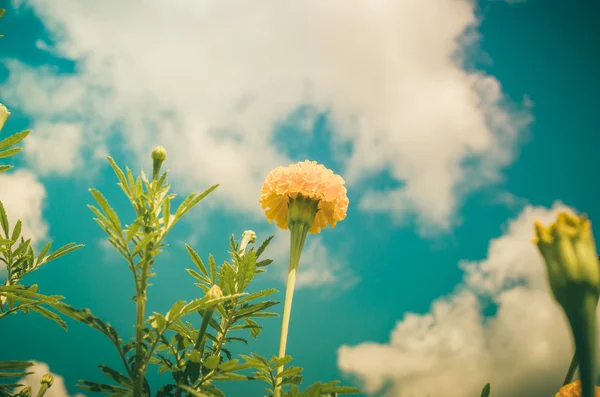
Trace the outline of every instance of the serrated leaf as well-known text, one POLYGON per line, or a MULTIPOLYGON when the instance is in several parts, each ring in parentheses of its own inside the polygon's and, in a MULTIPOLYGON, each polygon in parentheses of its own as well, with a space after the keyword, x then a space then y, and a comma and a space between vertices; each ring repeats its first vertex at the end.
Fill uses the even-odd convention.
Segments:
POLYGON ((301 394, 301 397, 321 397, 321 387, 322 385, 319 381, 311 386, 301 394))
POLYGON ((240 304, 244 303, 263 297, 269 296, 280 291, 274 288, 270 288, 264 290, 252 293, 240 300, 240 304))
POLYGON ((174 303, 169 311, 166 316, 165 315, 166 320, 171 322, 177 319, 186 303, 186 302, 181 300, 174 303))
POLYGON ((204 198, 218 187, 218 184, 212 186, 200 194, 196 193, 190 194, 181 204, 176 211, 175 217, 178 220, 196 205, 204 198))
POLYGON ((109 162, 121 184, 121 187, 126 195, 130 198, 130 193, 128 184, 125 175, 121 169, 118 166, 112 157, 108 156, 107 155, 107 159, 109 162))
POLYGON ((8 240, 9 226, 8 220, 4 206, 1 201, 0 204, 0 223, 5 236, 8 240))
POLYGON ((29 361, 11 360, 7 361, 0 361, 0 370, 20 370, 28 368, 34 365, 34 363, 29 361))
POLYGON ((236 311, 234 315, 237 320, 245 316, 256 314, 256 313, 280 303, 275 301, 266 301, 258 303, 241 308, 240 310, 236 311))
POLYGON ((116 212, 114 210, 109 204, 105 197, 97 190, 92 188, 93 189, 88 189, 100 207, 104 212, 111 223, 116 233, 120 233, 122 229, 121 224, 116 212))
POLYGON ((157 233, 158 232, 154 231, 144 236, 146 237, 144 237, 139 243, 137 243, 133 251, 132 252, 132 256, 136 255, 148 246, 149 243, 153 240, 157 233))
POLYGON ((68 330, 67 324, 55 313, 47 309, 40 306, 35 306, 31 307, 31 309, 37 312, 44 317, 51 320, 55 322, 60 326, 66 331, 68 330))
POLYGON ((256 256, 257 258, 261 256, 261 255, 267 247, 271 241, 274 237, 275 236, 271 236, 265 240, 260 246, 256 252, 256 256))
POLYGON ((329 393, 334 394, 332 393, 341 394, 356 394, 361 392, 361 390, 357 388, 353 387, 345 386, 329 386, 323 385, 321 389, 322 394, 323 393, 329 393))
POLYGON ((103 365, 99 365, 100 370, 107 376, 114 381, 130 389, 133 385, 132 381, 126 376, 115 370, 107 366, 103 365))
POLYGON ((129 389, 124 387, 107 384, 98 383, 82 380, 80 380, 76 387, 86 390, 94 392, 124 393, 128 393, 129 389))
POLYGON ((287 368, 286 368, 280 373, 276 375, 276 377, 281 378, 298 376, 303 370, 303 368, 301 367, 295 366, 291 366, 287 368))
POLYGON ((217 274, 216 267, 217 267, 216 263, 212 254, 211 255, 210 253, 209 258, 210 276, 212 284, 215 284, 217 276, 217 274))
POLYGON ((191 259, 194 264, 203 275, 207 277, 207 279, 210 279, 207 269, 199 255, 197 254, 195 250, 187 244, 185 244, 186 249, 191 259))

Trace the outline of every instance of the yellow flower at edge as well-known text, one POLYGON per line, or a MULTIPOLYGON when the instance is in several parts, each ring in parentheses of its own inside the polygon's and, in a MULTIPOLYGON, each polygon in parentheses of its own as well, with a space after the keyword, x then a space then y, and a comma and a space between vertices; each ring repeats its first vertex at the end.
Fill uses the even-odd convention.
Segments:
POLYGON ((343 178, 317 162, 307 160, 284 167, 277 167, 268 174, 261 190, 260 203, 270 223, 275 222, 277 226, 283 229, 288 229, 288 212, 290 201, 301 197, 309 199, 317 204, 317 212, 313 223, 308 232, 314 234, 318 233, 329 224, 333 229, 339 221, 345 219, 349 202, 343 178))
MULTIPOLYGON (((581 386, 580 381, 576 381, 563 386, 555 396, 556 397, 581 397, 581 386)), ((595 397, 600 397, 600 387, 596 387, 595 392, 595 397)))

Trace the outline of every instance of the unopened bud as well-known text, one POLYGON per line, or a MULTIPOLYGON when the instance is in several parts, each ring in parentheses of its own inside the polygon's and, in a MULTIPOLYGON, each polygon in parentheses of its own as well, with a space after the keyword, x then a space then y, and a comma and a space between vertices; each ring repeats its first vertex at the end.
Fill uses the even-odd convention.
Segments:
POLYGON ((10 112, 4 105, 0 103, 0 129, 1 131, 6 121, 9 117, 10 116, 10 112))
POLYGON ((161 146, 158 146, 153 149, 151 157, 152 157, 153 163, 153 179, 157 178, 160 171, 160 169, 167 156, 167 153, 165 148, 161 146))
POLYGON ((240 255, 244 256, 245 250, 246 248, 249 243, 254 243, 256 240, 256 234, 253 230, 247 230, 243 232, 242 236, 242 240, 240 244, 240 255))
POLYGON ((32 393, 32 389, 30 386, 26 386, 28 387, 24 387, 19 393, 18 396, 21 397, 31 397, 32 393))
POLYGON ((43 375, 40 382, 41 384, 45 384, 49 387, 53 386, 54 378, 51 374, 46 374, 44 375, 43 375))
POLYGON ((218 285, 215 284, 207 291, 206 296, 210 299, 217 299, 223 297, 223 293, 221 289, 218 285))
POLYGON ((579 363, 582 392, 583 397, 592 397, 595 393, 596 367, 596 359, 594 354, 596 345, 596 307, 600 290, 600 268, 590 222, 585 216, 577 216, 563 211, 557 217, 556 222, 548 227, 543 226, 540 222, 535 222, 536 236, 534 240, 545 261, 549 283, 554 296, 558 303, 562 306, 570 325, 575 344, 576 357, 579 363))

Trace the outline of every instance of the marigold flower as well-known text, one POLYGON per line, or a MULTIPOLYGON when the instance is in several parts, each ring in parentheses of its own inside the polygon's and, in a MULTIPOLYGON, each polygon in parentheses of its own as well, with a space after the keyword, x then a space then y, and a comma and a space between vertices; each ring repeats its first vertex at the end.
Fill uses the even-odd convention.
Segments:
POLYGON ((260 203, 270 223, 275 222, 277 226, 283 229, 289 229, 288 210, 293 201, 299 198, 308 199, 316 204, 317 212, 308 232, 312 234, 318 233, 329 224, 333 229, 339 221, 345 219, 349 202, 343 178, 317 162, 308 160, 284 167, 277 167, 268 174, 261 190, 260 203))
MULTIPOLYGON (((555 393, 555 397, 581 397, 581 385, 580 381, 576 381, 568 384, 562 387, 556 395, 555 393)), ((600 397, 600 387, 596 387, 595 392, 595 397, 600 397)))

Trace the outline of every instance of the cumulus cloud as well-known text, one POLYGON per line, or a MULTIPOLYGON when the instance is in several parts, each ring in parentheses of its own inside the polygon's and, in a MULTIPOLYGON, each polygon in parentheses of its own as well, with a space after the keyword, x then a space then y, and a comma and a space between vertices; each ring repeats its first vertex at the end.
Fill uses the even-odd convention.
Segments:
POLYGON ((493 395, 497 397, 529 396, 533 397, 554 395, 560 386, 572 356, 572 346, 568 326, 559 307, 551 297, 546 278, 543 260, 532 242, 534 219, 549 223, 560 210, 572 210, 559 202, 550 209, 527 206, 516 219, 509 222, 504 235, 490 242, 486 260, 461 262, 461 266, 465 271, 464 282, 452 295, 438 299, 426 315, 408 314, 396 325, 387 344, 366 342, 356 346, 343 346, 339 349, 338 364, 341 369, 360 378, 370 393, 389 385, 387 395, 396 397, 431 396, 461 397, 478 394, 487 382, 491 382, 493 395), (482 312, 487 302, 498 306, 495 316, 486 318, 482 312))
MULTIPOLYGON (((362 210, 390 212, 399 221, 416 216, 422 233, 451 227, 463 196, 483 185, 499 180, 502 168, 511 163, 523 128, 530 120, 525 108, 512 104, 503 94, 499 82, 492 76, 467 68, 468 58, 476 47, 478 18, 471 0, 401 1, 390 0, 338 2, 307 1, 290 3, 271 0, 258 2, 173 0, 128 1, 31 0, 14 2, 31 6, 46 26, 55 44, 48 49, 59 56, 77 61, 76 74, 66 74, 48 67, 31 68, 16 61, 8 62, 9 77, 2 87, 3 97, 40 122, 83 122, 86 126, 85 147, 108 141, 114 133, 132 152, 145 156, 154 144, 162 143, 171 153, 169 165, 175 177, 189 186, 223 183, 217 194, 229 209, 259 215, 253 192, 258 192, 262 179, 273 166, 292 162, 274 143, 274 128, 303 106, 313 110, 296 121, 301 130, 311 126, 315 114, 327 114, 336 158, 343 162, 350 188, 359 188, 362 182, 387 171, 401 186, 387 191, 367 190, 360 203, 362 210)), ((306 135, 289 135, 285 139, 306 139, 306 135)))
MULTIPOLYGON (((358 276, 350 269, 347 261, 330 251, 324 244, 320 235, 308 235, 301 257, 296 279, 296 288, 319 288, 325 286, 335 286, 337 291, 345 290, 356 284, 359 280, 358 276)), ((289 261, 290 238, 289 231, 277 229, 273 240, 265 252, 266 257, 274 260, 278 277, 283 281, 287 280, 289 261)))
POLYGON ((39 175, 54 174, 67 174, 71 173, 82 165, 81 150, 83 136, 82 135, 82 125, 78 123, 68 123, 64 122, 52 123, 43 122, 35 125, 34 132, 25 142, 25 157, 39 175))
MULTIPOLYGON (((45 394, 45 397, 70 397, 64 382, 64 378, 51 372, 48 364, 42 362, 32 361, 35 365, 29 368, 28 367, 28 372, 34 372, 16 382, 23 385, 23 387, 30 386, 32 387, 33 395, 36 395, 40 385, 41 378, 46 374, 51 373, 55 379, 53 385, 49 388, 45 394)), ((84 397, 83 394, 78 393, 72 396, 75 397, 84 397)), ((21 387, 17 389, 17 391, 22 389, 21 387)))
POLYGON ((48 226, 42 216, 43 203, 46 196, 46 192, 44 186, 38 181, 33 173, 25 170, 17 170, 19 171, 0 174, 0 199, 6 210, 11 230, 18 219, 22 221, 22 234, 26 239, 31 238, 34 244, 46 238, 48 231, 48 226))

